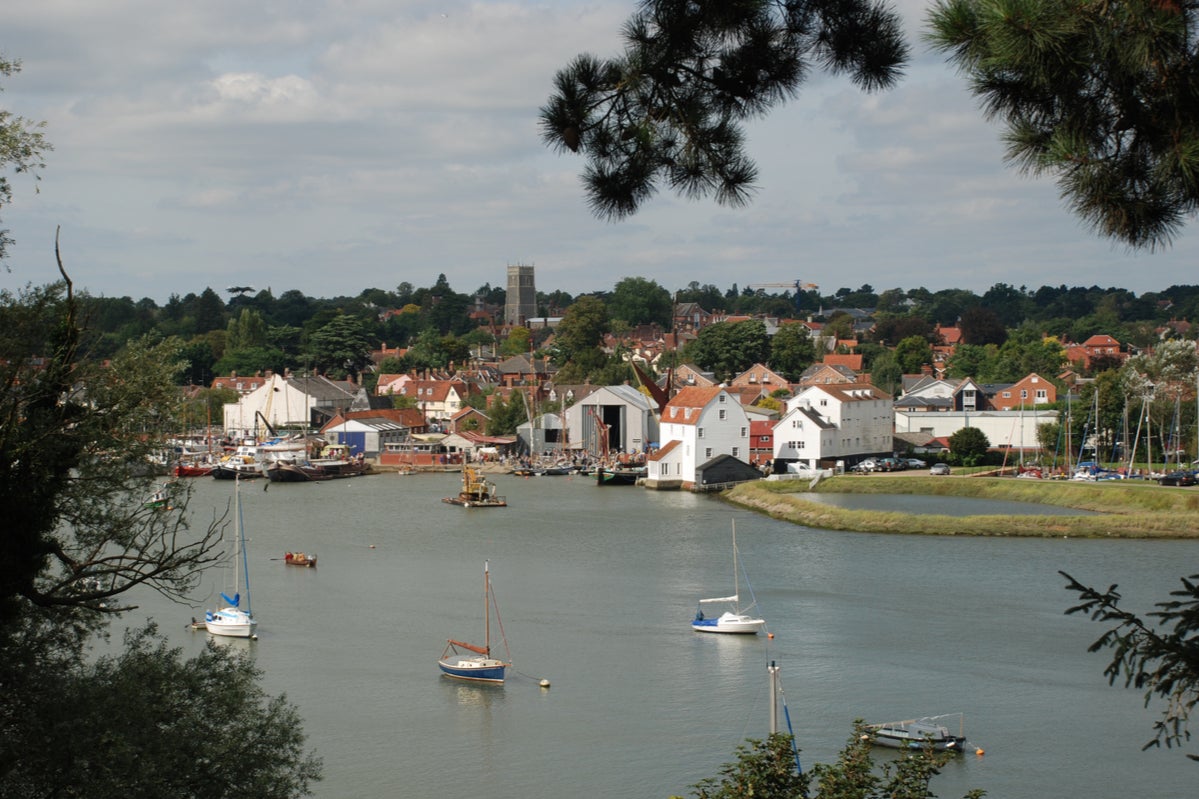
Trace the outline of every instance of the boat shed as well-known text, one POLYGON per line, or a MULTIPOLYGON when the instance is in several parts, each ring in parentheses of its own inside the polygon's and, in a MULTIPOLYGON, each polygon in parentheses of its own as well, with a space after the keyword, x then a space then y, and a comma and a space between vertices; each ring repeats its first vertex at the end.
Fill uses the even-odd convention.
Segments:
POLYGON ((654 400, 628 384, 601 387, 565 409, 566 436, 570 448, 580 448, 598 457, 621 452, 632 453, 645 452, 655 442, 659 442, 659 427, 654 400))
POLYGON ((763 479, 763 473, 749 464, 729 454, 721 454, 696 467, 694 484, 687 486, 694 492, 719 491, 738 483, 763 479))
POLYGON ((345 418, 339 416, 320 430, 321 436, 330 444, 343 444, 348 446, 351 456, 360 454, 368 458, 377 458, 386 449, 388 444, 406 440, 410 434, 409 428, 397 421, 383 417, 359 416, 352 418, 345 418))

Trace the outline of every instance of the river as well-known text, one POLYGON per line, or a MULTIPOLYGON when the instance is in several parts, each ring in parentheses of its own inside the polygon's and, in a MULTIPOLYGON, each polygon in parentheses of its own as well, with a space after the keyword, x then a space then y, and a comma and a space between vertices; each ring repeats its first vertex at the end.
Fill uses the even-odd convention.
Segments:
MULTIPOLYGON (((509 508, 467 509, 440 502, 460 488, 458 475, 379 475, 323 483, 242 485, 257 641, 232 643, 252 649, 270 693, 284 693, 298 706, 326 774, 314 795, 327 798, 477 794, 503 799, 591 796, 648 799, 690 794, 693 783, 717 773, 746 738, 767 735, 769 664, 775 662, 804 767, 834 759, 856 719, 887 721, 962 712, 970 745, 986 751, 957 758, 931 785, 937 796, 958 797, 976 786, 997 799, 1193 795, 1199 768, 1176 749, 1140 751, 1158 717, 1137 692, 1108 685, 1102 674, 1108 655, 1086 653, 1102 626, 1063 612, 1072 602, 1058 569, 1100 588, 1119 582, 1129 608, 1144 612, 1196 570, 1199 542, 887 536, 815 530, 762 517, 699 494, 597 486, 583 477, 493 477, 509 508), (447 637, 475 640, 482 637, 482 568, 486 559, 516 672, 502 688, 475 687, 441 677, 436 664, 447 637), (773 636, 711 636, 690 630, 697 599, 732 592, 731 530, 733 522, 751 590, 773 636), (319 554, 317 569, 287 567, 279 560, 287 549, 319 554)), ((154 595, 142 595, 130 621, 151 615, 184 651, 197 652, 208 636, 184 628, 204 607, 177 606, 154 595)), ((204 521, 231 499, 233 484, 198 477, 190 512, 204 521)), ((214 597, 222 578, 214 572, 205 584, 214 597)), ((927 512, 963 512, 941 507, 926 497, 927 512)))

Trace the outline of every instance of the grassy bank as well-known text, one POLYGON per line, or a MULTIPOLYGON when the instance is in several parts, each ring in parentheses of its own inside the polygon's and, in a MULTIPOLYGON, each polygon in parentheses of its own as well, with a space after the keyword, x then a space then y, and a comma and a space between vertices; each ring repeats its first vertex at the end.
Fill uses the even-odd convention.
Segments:
POLYGON ((1164 488, 1148 481, 1116 481, 1096 483, 995 478, 888 475, 869 476, 845 475, 822 481, 814 491, 822 493, 906 494, 959 497, 1047 504, 1096 512, 1099 516, 1021 515, 950 516, 842 509, 804 499, 809 490, 807 481, 764 481, 742 484, 722 494, 727 501, 783 520, 816 528, 884 533, 947 535, 1135 538, 1199 538, 1199 488, 1164 488))

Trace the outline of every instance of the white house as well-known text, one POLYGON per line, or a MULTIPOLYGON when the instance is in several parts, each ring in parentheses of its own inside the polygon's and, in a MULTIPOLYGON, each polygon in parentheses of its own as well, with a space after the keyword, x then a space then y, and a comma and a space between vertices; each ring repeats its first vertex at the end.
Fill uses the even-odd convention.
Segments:
POLYGON ((868 455, 890 455, 893 447, 894 414, 891 396, 868 383, 844 383, 809 385, 787 401, 785 414, 774 427, 773 445, 775 461, 801 462, 811 468, 835 465, 836 461, 856 461, 868 455))
POLYGON ((689 488, 696 484, 698 468, 718 456, 725 454, 748 464, 750 447, 749 418, 738 400, 721 387, 687 387, 678 392, 662 410, 660 425, 661 448, 647 459, 646 487, 675 487, 689 488))

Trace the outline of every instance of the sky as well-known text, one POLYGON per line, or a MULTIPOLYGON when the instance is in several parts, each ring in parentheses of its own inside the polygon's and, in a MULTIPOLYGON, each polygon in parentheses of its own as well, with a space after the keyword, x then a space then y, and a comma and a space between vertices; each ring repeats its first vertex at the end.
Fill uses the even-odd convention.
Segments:
POLYGON ((41 0, 6 6, 0 52, 23 67, 1 84, 0 107, 31 120, 44 120, 52 150, 39 178, 10 174, 15 201, 0 211, 0 225, 15 240, 0 287, 9 291, 58 279, 53 242, 59 232, 63 262, 76 287, 100 296, 155 300, 236 286, 323 298, 357 295, 367 288, 430 287, 441 273, 460 294, 506 283, 507 265, 533 265, 538 291, 605 292, 626 277, 645 277, 674 292, 694 282, 724 289, 762 283, 813 283, 827 296, 841 288, 966 289, 982 293, 995 284, 1118 287, 1140 294, 1196 281, 1199 229, 1190 224, 1168 250, 1136 253, 1087 229, 1064 205, 1052 180, 1031 178, 1004 164, 1000 127, 985 120, 960 77, 922 42, 926 0, 897 1, 913 51, 913 62, 897 89, 866 95, 846 79, 814 73, 798 98, 747 126, 747 147, 760 172, 751 204, 734 209, 661 191, 633 218, 613 223, 591 215, 580 181, 582 157, 556 154, 542 143, 537 122, 556 72, 581 52, 609 58, 621 52, 620 27, 635 8, 634 0, 526 2, 410 2, 406 0, 41 0))

